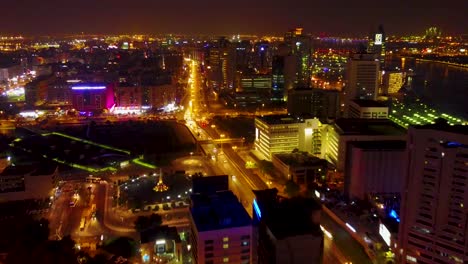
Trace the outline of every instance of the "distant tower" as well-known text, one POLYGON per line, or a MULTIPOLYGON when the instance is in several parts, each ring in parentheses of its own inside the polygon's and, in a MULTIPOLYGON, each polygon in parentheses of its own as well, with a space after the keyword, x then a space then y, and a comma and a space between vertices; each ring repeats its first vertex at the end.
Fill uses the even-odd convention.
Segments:
POLYGON ((163 192, 168 190, 169 189, 168 186, 166 186, 163 182, 163 176, 161 168, 160 170, 159 180, 158 182, 154 188, 153 190, 156 192, 163 192))
POLYGON ((386 37, 385 32, 383 28, 383 25, 379 25, 377 32, 372 32, 369 37, 368 52, 376 54, 378 59, 379 59, 381 67, 384 67, 385 58, 386 44, 386 37))
MULTIPOLYGON (((301 88, 310 86, 311 71, 310 68, 311 64, 312 42, 311 37, 303 33, 303 28, 299 27, 294 29, 287 32, 284 37, 284 42, 289 49, 289 53, 285 60, 285 75, 289 75, 288 72, 292 71, 295 75, 294 86, 289 88, 287 83, 286 88, 288 89, 300 87, 301 88)), ((290 79, 286 76, 285 76, 285 79, 290 79)), ((286 83, 289 81, 285 81, 286 83)))

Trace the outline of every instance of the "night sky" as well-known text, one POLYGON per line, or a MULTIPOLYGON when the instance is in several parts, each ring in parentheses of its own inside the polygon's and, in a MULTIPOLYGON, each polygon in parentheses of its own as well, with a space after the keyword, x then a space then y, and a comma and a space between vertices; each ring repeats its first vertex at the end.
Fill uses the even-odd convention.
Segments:
POLYGON ((22 34, 29 35, 73 33, 170 33, 205 34, 232 34, 236 33, 261 34, 280 34, 298 25, 304 26, 306 32, 317 34, 323 32, 333 35, 362 36, 368 32, 382 23, 387 33, 399 35, 409 33, 422 34, 425 28, 434 25, 440 27, 444 33, 468 33, 468 19, 466 15, 468 8, 468 0, 379 0, 234 0, 87 0, 0 0, 0 34, 22 34))

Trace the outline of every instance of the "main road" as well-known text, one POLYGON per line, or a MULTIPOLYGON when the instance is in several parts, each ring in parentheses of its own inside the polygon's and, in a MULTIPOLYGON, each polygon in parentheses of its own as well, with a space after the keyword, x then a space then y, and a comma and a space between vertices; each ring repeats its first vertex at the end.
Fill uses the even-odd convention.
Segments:
MULTIPOLYGON (((237 194, 249 214, 252 214, 252 205, 254 197, 252 190, 259 190, 268 188, 268 185, 257 175, 245 168, 245 162, 232 147, 229 143, 221 147, 221 153, 224 153, 224 157, 221 157, 218 162, 222 162, 219 166, 224 172, 230 176, 230 186, 233 192, 237 194)), ((324 214, 323 220, 322 224, 326 230, 330 230, 331 236, 325 236, 324 255, 324 263, 328 264, 343 263, 361 263, 365 264, 370 263, 366 255, 361 253, 362 249, 358 243, 350 237, 348 233, 330 219, 324 214), (345 248, 349 248, 348 250, 344 251, 345 248)), ((190 80, 190 96, 188 99, 187 111, 185 117, 192 133, 196 134, 201 133, 206 137, 215 139, 220 137, 216 130, 210 127, 201 127, 193 120, 202 119, 211 114, 209 103, 206 96, 199 96, 201 91, 203 91, 198 68, 196 67, 197 63, 193 61, 192 63, 190 80)))

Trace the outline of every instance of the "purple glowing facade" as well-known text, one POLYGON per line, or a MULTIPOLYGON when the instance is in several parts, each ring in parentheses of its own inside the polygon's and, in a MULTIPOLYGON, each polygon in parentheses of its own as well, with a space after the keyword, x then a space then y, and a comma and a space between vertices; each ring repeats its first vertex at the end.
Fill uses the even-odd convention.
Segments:
POLYGON ((103 90, 107 88, 106 86, 74 86, 73 85, 72 90, 103 90))
POLYGON ((114 93, 112 85, 94 84, 80 84, 72 87, 73 107, 77 110, 81 112, 87 112, 98 111, 106 109, 110 109, 114 104, 114 93))

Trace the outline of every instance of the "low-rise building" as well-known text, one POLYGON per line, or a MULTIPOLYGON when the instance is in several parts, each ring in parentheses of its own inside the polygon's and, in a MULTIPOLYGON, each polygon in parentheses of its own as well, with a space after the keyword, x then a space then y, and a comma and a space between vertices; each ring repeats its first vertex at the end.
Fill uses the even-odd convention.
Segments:
POLYGON ((274 167, 280 172, 289 180, 291 180, 300 185, 304 185, 309 186, 319 179, 326 176, 328 169, 328 163, 327 161, 311 155, 305 152, 297 152, 291 153, 274 154, 272 160, 274 167))
POLYGON ((267 189, 269 190, 254 191, 256 197, 253 203, 253 216, 257 239, 256 250, 259 264, 276 264, 285 263, 308 264, 322 264, 324 244, 324 235, 320 227, 320 223, 321 205, 316 200, 309 198, 298 197, 287 199, 277 195, 278 191, 275 189, 267 189))
POLYGON ((376 101, 372 100, 357 99, 351 101, 349 107, 348 118, 354 118, 375 119, 384 119, 388 118, 388 106, 376 101))
POLYGON ((53 194, 53 190, 58 182, 58 171, 56 166, 39 166, 20 165, 16 166, 8 166, 0 175, 0 201, 9 201, 33 199, 44 199, 49 197, 53 194))
POLYGON ((176 227, 163 226, 159 226, 158 228, 142 231, 140 234, 141 250, 141 254, 143 262, 158 262, 161 260, 165 261, 170 260, 174 260, 178 262, 182 262, 182 245, 181 240, 176 227))
POLYGON ((72 100, 73 106, 77 111, 84 112, 89 112, 98 111, 106 109, 111 109, 114 105, 114 97, 113 86, 100 83, 80 83, 71 87, 72 91, 72 100))

